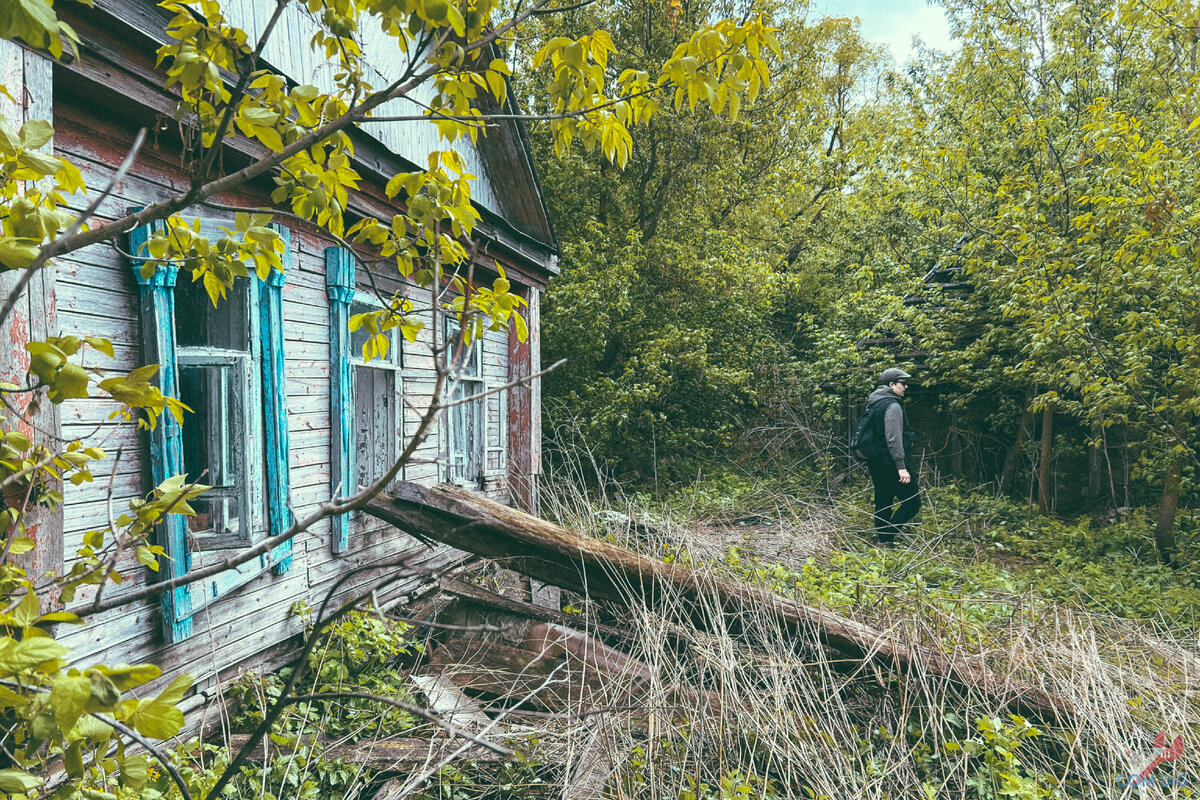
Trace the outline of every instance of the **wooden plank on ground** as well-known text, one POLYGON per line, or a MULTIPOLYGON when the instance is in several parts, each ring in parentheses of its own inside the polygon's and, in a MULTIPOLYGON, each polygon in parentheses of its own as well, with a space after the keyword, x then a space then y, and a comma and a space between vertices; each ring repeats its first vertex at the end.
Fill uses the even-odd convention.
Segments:
MULTIPOLYGON (((350 763, 364 766, 382 773, 405 773, 445 759, 466 743, 462 739, 438 735, 429 739, 413 738, 394 738, 347 743, 340 743, 322 737, 318 740, 324 747, 324 757, 328 759, 342 758, 350 763)), ((503 761, 504 756, 475 744, 460 757, 483 763, 498 763, 503 761)), ((229 737, 229 748, 236 753, 251 738, 245 734, 234 734, 229 737)), ((289 753, 290 749, 269 742, 267 753, 271 758, 289 753)), ((264 759, 263 745, 260 741, 251 752, 250 762, 262 763, 264 759)))

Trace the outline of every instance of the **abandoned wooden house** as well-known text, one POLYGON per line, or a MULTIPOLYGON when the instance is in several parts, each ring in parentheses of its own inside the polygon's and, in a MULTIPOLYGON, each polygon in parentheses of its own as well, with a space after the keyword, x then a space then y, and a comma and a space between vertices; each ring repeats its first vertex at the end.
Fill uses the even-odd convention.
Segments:
MULTIPOLYGON (((109 453, 92 483, 65 487, 62 514, 40 527, 38 567, 51 570, 69 563, 87 531, 107 525, 108 517, 173 473, 200 474, 213 486, 191 518, 174 517, 158 535, 170 558, 162 573, 171 576, 217 562, 230 552, 287 529, 293 518, 384 473, 429 400, 435 376, 429 323, 414 344, 396 335, 386 358, 366 362, 346 321, 372 306, 371 279, 389 292, 399 284, 397 273, 368 276, 348 253, 307 226, 279 217, 275 224, 287 242, 286 271, 262 282, 244 279, 216 311, 201 288, 166 268, 143 280, 136 248, 148 231, 135 229, 121 246, 96 245, 57 261, 34 285, 9 322, 7 350, 20 356, 24 340, 62 333, 106 337, 115 345, 114 371, 160 362, 162 386, 194 410, 183 429, 166 417, 152 434, 111 416, 113 401, 97 397, 39 409, 35 421, 62 438, 89 437, 109 453)), ((326 521, 250 564, 169 594, 105 612, 80 631, 61 633, 79 663, 156 663, 168 674, 192 673, 201 693, 245 667, 269 668, 282 663, 304 622, 292 609, 298 601, 314 606, 330 591, 343 598, 378 575, 354 570, 411 555, 414 568, 440 568, 466 556, 446 546, 429 547, 370 516, 357 514, 326 521)), ((89 187, 104 187, 142 126, 152 133, 128 175, 100 207, 99 218, 112 219, 187 186, 171 95, 154 63, 170 14, 147 0, 117 0, 90 8, 78 3, 55 8, 84 42, 77 56, 54 62, 9 42, 0 43, 2 82, 21 107, 4 106, 8 118, 52 120, 55 152, 82 166, 89 187)), ((529 338, 489 330, 473 347, 459 392, 468 395, 531 376, 539 370, 538 296, 556 270, 555 247, 521 123, 509 120, 478 140, 455 143, 475 179, 472 190, 478 212, 476 275, 489 282, 500 265, 528 303, 529 338)), ((500 502, 534 508, 540 467, 539 382, 535 379, 450 409, 401 477, 419 483, 452 482, 500 502)), ((392 174, 422 167, 430 150, 446 148, 431 124, 367 124, 353 133, 361 188, 349 201, 352 213, 391 217, 383 185, 392 174)), ((266 64, 299 83, 332 84, 332 73, 308 47, 316 23, 293 3, 263 55, 266 64)), ((256 37, 274 2, 229 3, 232 22, 256 37)), ((218 199, 228 206, 269 206, 269 181, 218 199)), ((105 589, 106 600, 140 587, 155 576, 128 557, 124 584, 105 589)), ((431 578, 417 569, 387 590, 381 602, 414 591, 431 578)), ((370 82, 385 86, 398 65, 380 57, 370 82)), ((233 141, 225 154, 230 164, 243 163, 255 146, 233 141)), ((212 226, 222 221, 221 211, 198 207, 193 213, 212 226)), ((390 40, 366 33, 365 51, 385 47, 390 40)), ((384 113, 414 113, 397 100, 384 113)))

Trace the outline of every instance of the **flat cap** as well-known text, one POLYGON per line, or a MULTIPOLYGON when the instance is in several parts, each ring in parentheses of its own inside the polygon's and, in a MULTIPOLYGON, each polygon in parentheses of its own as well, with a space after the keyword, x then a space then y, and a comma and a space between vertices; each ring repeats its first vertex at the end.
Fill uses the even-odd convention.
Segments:
POLYGON ((881 374, 878 381, 879 385, 887 385, 897 381, 912 378, 910 374, 901 369, 892 367, 884 370, 881 374))

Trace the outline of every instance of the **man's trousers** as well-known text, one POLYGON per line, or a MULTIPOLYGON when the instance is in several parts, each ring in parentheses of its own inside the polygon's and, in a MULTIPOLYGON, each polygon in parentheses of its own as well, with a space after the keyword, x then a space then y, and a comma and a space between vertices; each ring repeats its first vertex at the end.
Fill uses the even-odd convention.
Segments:
POLYGON ((916 472, 910 469, 911 480, 907 483, 900 483, 898 470, 891 459, 868 462, 868 467, 874 486, 874 516, 878 542, 888 544, 893 542, 897 533, 918 513, 920 506, 920 497, 916 472))

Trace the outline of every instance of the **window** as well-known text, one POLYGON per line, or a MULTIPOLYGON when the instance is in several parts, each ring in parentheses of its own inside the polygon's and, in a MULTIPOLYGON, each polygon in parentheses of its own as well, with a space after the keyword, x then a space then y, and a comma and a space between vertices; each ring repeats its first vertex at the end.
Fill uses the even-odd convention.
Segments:
POLYGON ((456 318, 446 316, 443 341, 449 343, 446 356, 448 365, 457 367, 456 373, 452 375, 453 387, 450 397, 452 405, 446 410, 447 452, 447 481, 477 489, 484 477, 485 465, 484 441, 485 429, 485 397, 476 397, 485 391, 483 379, 483 338, 475 338, 469 346, 462 345, 461 333, 456 318))
MULTIPOLYGON (((224 301, 215 309, 203 288, 172 265, 161 265, 148 279, 141 276, 142 247, 153 231, 147 225, 130 234, 132 266, 141 292, 144 361, 161 365, 158 375, 161 391, 180 399, 193 410, 181 428, 170 415, 163 415, 151 435, 151 468, 155 484, 180 473, 214 488, 193 503, 196 516, 171 515, 161 525, 158 537, 169 558, 161 576, 168 578, 186 576, 196 552, 242 547, 262 537, 284 533, 291 521, 287 510, 289 483, 282 307, 283 273, 273 272, 265 283, 253 278, 237 279, 224 301)), ((286 542, 257 559, 206 581, 178 588, 163 596, 164 632, 171 644, 191 636, 193 615, 207 603, 233 591, 269 569, 281 574, 291 566, 291 542, 286 542)), ((203 219, 200 234, 212 240, 222 236, 221 220, 203 219)), ((284 271, 290 267, 288 231, 277 228, 285 244, 284 271)))
MULTIPOLYGON (((367 361, 362 358, 363 347, 370 334, 363 329, 351 332, 349 357, 353 365, 354 425, 357 484, 361 486, 370 485, 391 468, 401 451, 400 443, 403 439, 402 366, 401 339, 398 328, 387 332, 389 342, 387 355, 367 361)), ((382 305, 375 297, 359 291, 351 303, 349 311, 351 317, 381 309, 382 305)))
POLYGON ((185 274, 174 289, 176 352, 180 400, 193 411, 182 430, 183 468, 188 477, 213 486, 193 504, 198 514, 187 518, 192 550, 228 549, 262 537, 267 526, 261 480, 250 480, 257 466, 263 464, 262 407, 262 372, 253 368, 260 361, 258 318, 250 313, 257 287, 250 278, 238 278, 224 301, 214 308, 203 286, 185 274))
MULTIPOLYGON (((467 347, 451 347, 447 349, 447 363, 458 365, 457 379, 451 394, 451 406, 446 412, 447 458, 447 480, 470 488, 481 488, 487 479, 505 476, 507 466, 506 460, 508 427, 506 390, 485 380, 484 369, 484 341, 480 336, 467 347)), ((446 318, 444 342, 461 341, 457 320, 446 318)))
MULTIPOLYGON (((355 276, 356 259, 351 251, 338 247, 326 248, 326 284, 330 310, 331 408, 331 489, 334 495, 344 497, 353 494, 359 486, 373 483, 393 465, 400 452, 404 433, 402 383, 403 357, 399 329, 391 330, 387 355, 367 361, 363 359, 363 346, 369 334, 365 330, 349 331, 349 321, 353 316, 383 308, 373 295, 356 291, 355 276)), ((345 552, 349 545, 349 520, 345 514, 331 520, 332 548, 335 553, 345 552)))

